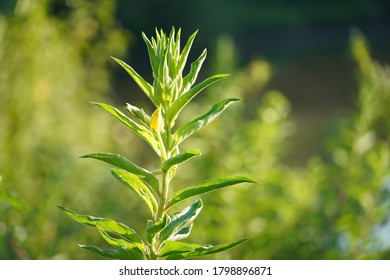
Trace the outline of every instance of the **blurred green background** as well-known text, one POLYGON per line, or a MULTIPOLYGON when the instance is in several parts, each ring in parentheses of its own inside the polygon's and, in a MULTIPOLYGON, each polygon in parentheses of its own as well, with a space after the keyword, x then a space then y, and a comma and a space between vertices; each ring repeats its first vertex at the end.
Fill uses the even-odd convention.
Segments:
POLYGON ((350 0, 346 1, 227 1, 121 0, 1 0, 0 5, 0 259, 92 259, 97 257, 78 248, 77 244, 104 244, 95 231, 73 222, 55 207, 59 204, 89 215, 109 217, 129 225, 139 232, 144 230, 148 212, 138 198, 113 180, 108 167, 103 164, 78 157, 84 154, 103 151, 120 153, 144 167, 154 169, 158 163, 148 147, 112 118, 91 105, 89 101, 106 102, 120 107, 129 101, 151 113, 151 105, 123 70, 110 60, 110 55, 124 59, 143 76, 151 77, 147 51, 141 37, 141 31, 152 37, 156 26, 169 32, 172 26, 182 27, 183 39, 199 29, 189 60, 196 58, 205 46, 209 52, 202 74, 232 73, 231 77, 209 88, 182 116, 191 120, 192 112, 205 111, 217 101, 227 97, 242 97, 244 101, 227 112, 185 145, 201 148, 203 156, 183 166, 172 185, 175 189, 203 179, 231 174, 250 175, 259 180, 261 185, 238 187, 205 196, 205 206, 194 227, 191 239, 198 243, 222 243, 250 235, 255 238, 237 248, 211 257, 221 259, 388 259, 390 255, 390 70, 386 65, 390 58, 390 8, 387 1, 350 0))

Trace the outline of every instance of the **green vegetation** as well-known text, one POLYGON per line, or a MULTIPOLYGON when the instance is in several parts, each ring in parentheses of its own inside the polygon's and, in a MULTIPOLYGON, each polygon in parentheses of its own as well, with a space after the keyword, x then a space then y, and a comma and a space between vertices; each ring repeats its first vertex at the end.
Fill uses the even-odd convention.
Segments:
POLYGON ((148 50, 154 79, 152 84, 147 83, 132 67, 117 58, 113 59, 124 68, 155 106, 155 112, 150 116, 142 109, 130 104, 126 108, 128 115, 114 107, 103 103, 93 103, 112 115, 147 142, 160 159, 160 164, 153 172, 138 166, 121 155, 109 153, 101 153, 89 154, 83 157, 97 159, 113 165, 112 174, 117 180, 136 193, 148 206, 152 219, 147 220, 146 241, 142 239, 132 228, 110 219, 77 214, 71 210, 60 207, 67 214, 78 222, 97 228, 102 236, 114 249, 102 249, 96 246, 82 245, 80 246, 108 258, 123 259, 187 259, 225 251, 249 239, 246 238, 220 245, 187 244, 181 241, 190 235, 195 219, 203 208, 203 201, 199 198, 189 206, 177 212, 172 213, 171 208, 182 201, 210 192, 241 183, 256 183, 252 178, 240 176, 220 177, 206 180, 178 190, 171 194, 171 183, 180 165, 190 159, 200 155, 200 151, 194 148, 181 152, 179 145, 190 136, 211 122, 227 108, 241 99, 227 98, 217 103, 206 113, 182 125, 178 128, 174 128, 180 113, 193 98, 210 85, 228 75, 213 75, 193 87, 206 56, 206 49, 191 65, 190 73, 182 75, 192 45, 197 32, 191 35, 181 51, 180 44, 181 30, 172 29, 168 37, 163 31, 156 31, 156 38, 149 39, 143 34, 148 50))
MULTIPOLYGON (((0 259, 88 259, 100 256, 81 249, 75 243, 92 244, 107 250, 107 244, 93 228, 82 228, 69 220, 55 205, 63 205, 78 212, 113 218, 122 224, 129 224, 139 234, 143 244, 149 242, 144 223, 165 214, 158 205, 175 202, 189 195, 183 188, 221 176, 246 174, 262 183, 250 187, 232 186, 220 192, 212 192, 202 197, 203 208, 186 240, 190 243, 226 244, 250 235, 254 237, 231 250, 203 257, 223 259, 388 259, 390 255, 389 233, 390 131, 390 68, 375 61, 370 57, 368 44, 360 33, 354 32, 351 37, 351 52, 356 63, 357 85, 354 110, 333 118, 324 134, 320 153, 309 160, 306 165, 298 167, 286 163, 286 158, 293 148, 289 137, 294 134, 293 107, 283 93, 269 89, 268 83, 274 74, 271 66, 266 60, 254 59, 239 68, 234 45, 229 38, 221 38, 216 49, 209 52, 215 54, 214 63, 205 64, 206 71, 233 73, 230 77, 206 89, 181 111, 172 133, 185 126, 185 121, 196 119, 199 113, 210 111, 210 105, 234 96, 244 100, 233 105, 223 117, 215 119, 212 125, 203 128, 180 144, 180 152, 170 149, 171 157, 177 152, 181 157, 162 161, 161 146, 166 144, 167 136, 162 129, 172 125, 163 119, 166 99, 155 100, 157 111, 149 109, 150 100, 138 98, 137 92, 131 92, 128 99, 117 103, 131 102, 127 115, 148 125, 147 111, 155 123, 150 139, 154 149, 145 141, 140 141, 123 124, 103 114, 88 102, 97 99, 103 109, 114 108, 104 104, 116 104, 110 77, 114 68, 109 56, 123 57, 131 36, 115 23, 115 1, 66 1, 72 5, 67 12, 54 16, 48 1, 33 1, 19 0, 14 14, 0 15, 0 175, 0 259), (191 158, 190 162, 181 164, 169 186, 170 192, 164 203, 159 189, 149 190, 157 200, 148 204, 125 188, 118 188, 103 164, 96 164, 77 157, 84 154, 91 158, 111 160, 113 155, 121 154, 144 168, 140 169, 125 165, 133 171, 145 176, 143 180, 131 179, 139 184, 156 186, 156 180, 172 176, 177 162, 191 158), (111 158, 104 155, 95 151, 111 151, 111 158), (161 139, 153 137, 160 132, 161 139)), ((168 214, 196 201, 190 199, 172 206, 168 214)), ((181 250, 197 250, 181 243, 181 250)), ((101 235, 112 243, 113 235, 101 235)), ((121 176, 123 166, 113 170, 121 176)), ((183 73, 191 72, 190 66, 183 73)), ((170 121, 176 115, 171 112, 170 121)))
MULTIPOLYGON (((54 205, 69 201, 70 205, 77 202, 86 207, 102 203, 98 195, 92 205, 88 192, 100 192, 110 202, 117 196, 104 190, 105 180, 99 171, 79 164, 78 156, 87 150, 97 148, 103 149, 119 145, 118 141, 109 135, 108 129, 116 126, 107 119, 98 115, 93 118, 87 116, 94 114, 87 102, 96 95, 107 100, 110 87, 107 52, 120 55, 124 53, 127 43, 123 31, 116 26, 112 17, 115 8, 111 2, 103 1, 82 5, 73 9, 66 19, 48 16, 46 1, 18 1, 14 16, 7 18, 0 15, 0 146, 1 153, 0 167, 2 178, 1 192, 9 197, 18 198, 21 207, 14 207, 14 203, 10 203, 0 200, 0 259, 25 258, 39 259, 56 258, 83 258, 87 256, 68 246, 70 240, 74 239, 74 234, 54 205), (94 29, 86 28, 86 24, 90 24, 94 29)), ((117 133, 123 132, 118 128, 117 133)))
MULTIPOLYGON (((359 89, 355 110, 349 117, 339 118, 332 123, 323 138, 322 155, 311 158, 305 167, 288 167, 283 160, 289 149, 288 137, 295 129, 289 114, 291 109, 289 103, 281 93, 273 91, 266 92, 257 105, 247 104, 258 109, 255 116, 248 115, 248 110, 234 111, 216 124, 216 129, 202 132, 213 135, 214 142, 210 143, 212 153, 208 153, 194 172, 213 176, 222 172, 233 172, 237 170, 260 180, 262 184, 255 188, 239 190, 214 196, 204 202, 215 206, 210 211, 207 222, 215 225, 197 234, 201 236, 223 236, 229 239, 244 235, 255 235, 248 246, 242 246, 233 251, 228 258, 263 259, 346 259, 387 258, 389 248, 385 236, 388 232, 388 221, 390 206, 389 196, 390 154, 390 122, 389 113, 390 99, 389 68, 373 61, 369 54, 367 44, 361 34, 354 32, 351 38, 351 50, 358 67, 359 89), (235 227, 228 226, 228 221, 232 218, 241 221, 235 227), (219 164, 222 157, 225 164, 219 164)), ((257 76, 270 77, 272 69, 265 61, 255 60, 236 76, 236 80, 224 83, 217 91, 229 94, 234 91, 240 98, 249 99, 250 89, 261 87, 265 82, 257 76)), ((224 41, 220 49, 233 49, 225 47, 228 41, 224 41)), ((217 96, 216 92, 207 96, 217 96)), ((203 137, 198 141, 207 141, 203 137)), ((225 57, 235 57, 231 54, 225 57)))

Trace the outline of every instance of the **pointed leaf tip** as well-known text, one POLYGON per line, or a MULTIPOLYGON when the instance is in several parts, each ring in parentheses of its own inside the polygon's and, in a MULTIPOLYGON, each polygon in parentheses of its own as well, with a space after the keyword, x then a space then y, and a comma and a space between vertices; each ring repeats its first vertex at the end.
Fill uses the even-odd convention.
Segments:
POLYGON ((251 239, 251 237, 247 237, 235 241, 218 245, 207 245, 191 244, 192 250, 183 251, 182 253, 179 252, 175 254, 166 254, 168 260, 174 260, 187 259, 206 255, 213 254, 229 250, 251 239))
POLYGON ((182 201, 188 198, 196 196, 217 190, 238 184, 243 183, 256 183, 256 180, 249 177, 243 176, 229 176, 223 177, 215 178, 203 181, 198 183, 194 185, 180 190, 173 194, 168 203, 167 209, 171 207, 177 203, 182 201))
POLYGON ((180 153, 168 159, 164 162, 162 166, 162 170, 163 172, 167 172, 170 168, 174 166, 182 163, 196 156, 198 156, 201 154, 200 150, 196 149, 190 149, 182 153, 180 153))
POLYGON ((182 127, 176 131, 175 135, 179 142, 180 143, 188 137, 206 125, 211 122, 223 112, 227 108, 234 103, 241 101, 241 99, 237 98, 230 98, 222 101, 214 105, 208 112, 201 116, 189 122, 182 127))

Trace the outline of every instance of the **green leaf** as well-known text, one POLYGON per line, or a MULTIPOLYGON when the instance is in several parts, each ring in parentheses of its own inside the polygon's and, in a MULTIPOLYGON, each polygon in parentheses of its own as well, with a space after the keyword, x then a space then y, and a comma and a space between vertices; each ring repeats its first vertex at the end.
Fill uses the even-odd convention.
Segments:
POLYGON ((191 62, 191 67, 190 71, 188 75, 184 77, 183 82, 183 91, 185 92, 189 90, 191 86, 195 83, 196 80, 203 63, 206 58, 207 54, 207 50, 205 49, 199 57, 199 58, 192 63, 191 62))
POLYGON ((172 241, 167 241, 160 250, 158 254, 159 257, 167 257, 171 255, 175 255, 184 253, 193 252, 194 250, 193 246, 190 244, 182 242, 172 241))
POLYGON ((152 67, 154 78, 156 78, 158 77, 154 75, 157 75, 158 69, 158 60, 156 54, 156 49, 144 33, 142 31, 142 36, 145 43, 147 47, 149 55, 151 67, 152 67))
MULTIPOLYGON (((109 234, 109 232, 102 230, 99 229, 99 231, 104 240, 109 244, 117 248, 130 249, 137 247, 139 248, 139 246, 137 246, 137 244, 129 242, 126 240, 122 238, 117 238, 109 234)), ((142 248, 144 248, 143 246, 142 248)))
POLYGON ((132 105, 128 103, 127 104, 126 109, 132 116, 138 120, 143 124, 146 126, 150 126, 150 122, 151 120, 150 116, 145 113, 144 110, 132 105))
POLYGON ((148 222, 148 226, 146 231, 147 233, 147 239, 150 244, 152 243, 153 239, 170 221, 171 220, 169 216, 165 213, 164 212, 164 216, 160 220, 153 224, 153 221, 149 220, 148 222))
POLYGON ((125 170, 136 175, 146 183, 151 186, 153 190, 157 193, 159 192, 159 181, 152 173, 145 169, 136 165, 126 158, 118 154, 108 153, 91 153, 93 154, 88 154, 81 157, 82 158, 91 158, 103 161, 125 170))
POLYGON ((88 245, 78 245, 82 248, 93 252, 104 257, 112 259, 129 260, 145 260, 147 259, 144 253, 138 248, 137 247, 130 249, 119 248, 115 249, 102 249, 96 246, 88 245))
POLYGON ((200 151, 197 149, 190 149, 182 153, 180 153, 168 159, 162 164, 162 168, 163 172, 167 172, 171 167, 177 165, 186 161, 190 159, 195 156, 199 156, 200 155, 200 151))
POLYGON ((252 237, 249 237, 228 243, 213 246, 211 245, 204 245, 192 244, 193 250, 192 252, 184 252, 182 253, 169 255, 166 259, 172 260, 176 260, 192 258, 207 255, 216 253, 226 251, 250 239, 252 237))
POLYGON ((212 121, 224 111, 228 107, 232 104, 242 100, 237 98, 230 98, 222 101, 216 104, 205 114, 189 122, 175 132, 175 138, 178 139, 178 144, 185 140, 188 137, 212 121))
POLYGON ((184 93, 177 99, 174 101, 169 111, 168 112, 167 116, 170 123, 174 123, 177 117, 180 112, 197 94, 210 85, 215 82, 219 80, 228 76, 230 76, 227 74, 220 74, 209 77, 191 89, 184 93))
POLYGON ((184 228, 188 227, 194 220, 202 209, 203 205, 202 201, 200 200, 195 201, 191 206, 187 207, 180 212, 176 213, 171 216, 171 220, 166 226, 159 234, 158 239, 158 244, 163 245, 163 243, 172 238, 184 228))
POLYGON ((146 127, 142 125, 138 124, 131 119, 126 116, 126 115, 116 108, 112 106, 103 103, 93 102, 91 103, 100 107, 115 117, 119 120, 124 124, 130 128, 150 145, 159 156, 160 152, 158 144, 151 130, 150 130, 146 127))
POLYGON ((121 60, 114 57, 112 57, 118 64, 122 66, 126 71, 133 79, 142 90, 150 99, 155 105, 156 105, 154 97, 153 87, 147 82, 130 66, 121 60))
POLYGON ((120 182, 134 191, 143 199, 149 208, 151 212, 154 218, 158 210, 158 206, 155 198, 148 188, 137 176, 122 169, 113 168, 112 171, 113 176, 120 181, 120 182))
POLYGON ((210 179, 200 182, 194 185, 180 190, 173 194, 168 203, 167 209, 175 204, 184 200, 188 198, 192 197, 213 191, 237 184, 242 183, 257 183, 254 179, 244 176, 229 176, 227 177, 222 177, 210 179))
POLYGON ((174 241, 176 241, 181 240, 187 238, 190 234, 193 226, 192 222, 189 226, 183 228, 170 237, 169 240, 174 241))
POLYGON ((107 231, 118 235, 128 241, 134 243, 139 247, 143 248, 143 244, 142 240, 139 236, 134 230, 123 224, 107 218, 103 218, 86 215, 81 215, 71 210, 61 206, 56 206, 65 212, 69 216, 76 221, 83 224, 97 228, 97 229, 107 231))
POLYGON ((177 73, 175 74, 181 74, 184 68, 191 48, 194 40, 198 32, 198 30, 191 35, 187 41, 187 42, 180 55, 180 57, 177 69, 178 69, 177 73))

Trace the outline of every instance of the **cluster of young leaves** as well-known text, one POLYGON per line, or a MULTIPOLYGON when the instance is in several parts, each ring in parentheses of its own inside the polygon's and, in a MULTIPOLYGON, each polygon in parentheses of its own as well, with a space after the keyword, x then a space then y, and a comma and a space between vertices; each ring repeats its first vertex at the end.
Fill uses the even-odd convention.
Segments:
POLYGON ((181 51, 180 44, 181 29, 176 32, 174 27, 168 37, 163 31, 156 30, 156 38, 147 39, 146 34, 142 34, 148 50, 153 76, 153 84, 148 83, 129 65, 117 58, 112 58, 121 65, 157 108, 150 116, 142 109, 130 104, 126 106, 127 114, 110 105, 102 103, 93 103, 116 118, 149 144, 159 158, 161 163, 158 169, 150 171, 139 166, 121 155, 110 153, 96 153, 83 156, 83 158, 93 158, 113 165, 112 174, 118 181, 136 193, 145 203, 149 209, 152 218, 147 221, 146 240, 144 240, 131 228, 114 220, 78 214, 72 210, 59 206, 65 213, 78 222, 96 228, 107 243, 114 247, 110 249, 102 249, 96 246, 81 245, 81 247, 108 258, 121 259, 186 259, 215 253, 227 250, 250 239, 246 238, 219 245, 211 245, 189 244, 181 241, 190 235, 194 220, 199 214, 203 206, 202 200, 198 199, 181 211, 171 214, 172 206, 190 198, 241 183, 256 183, 252 178, 243 176, 230 176, 209 179, 181 189, 169 196, 170 183, 176 173, 178 165, 200 155, 200 151, 194 148, 181 152, 179 145, 187 138, 212 121, 231 105, 239 101, 239 98, 227 98, 212 106, 208 112, 188 122, 179 128, 175 128, 176 121, 184 107, 199 93, 213 83, 227 76, 222 74, 212 76, 195 85, 198 74, 206 57, 206 50, 191 64, 189 74, 183 75, 189 52, 197 32, 191 35, 181 51))

